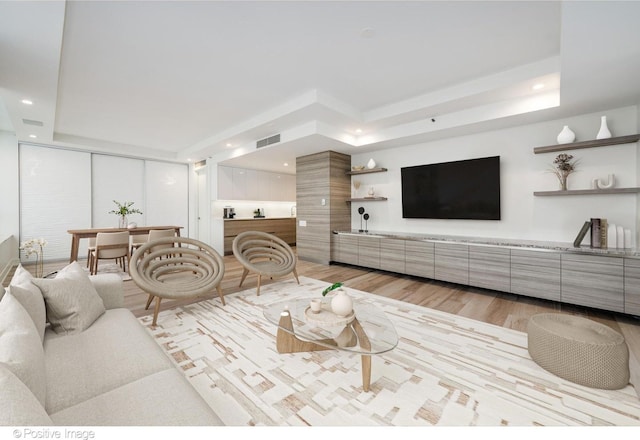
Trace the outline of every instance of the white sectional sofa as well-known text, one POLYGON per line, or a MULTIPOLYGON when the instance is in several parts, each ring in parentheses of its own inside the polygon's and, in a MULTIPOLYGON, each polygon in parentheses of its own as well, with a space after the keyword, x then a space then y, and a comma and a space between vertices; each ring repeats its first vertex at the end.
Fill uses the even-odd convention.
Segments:
POLYGON ((88 276, 78 263, 73 263, 57 274, 55 279, 35 279, 21 266, 17 269, 8 289, 0 301, 0 426, 199 426, 222 425, 221 420, 190 384, 129 310, 123 308, 123 282, 117 274, 88 276))

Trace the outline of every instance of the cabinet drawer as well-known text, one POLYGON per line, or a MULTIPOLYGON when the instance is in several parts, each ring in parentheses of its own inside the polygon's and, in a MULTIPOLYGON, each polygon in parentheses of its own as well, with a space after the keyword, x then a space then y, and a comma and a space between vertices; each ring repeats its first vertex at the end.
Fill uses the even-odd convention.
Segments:
POLYGON ((506 292, 510 292, 510 250, 505 248, 474 246, 469 246, 469 284, 478 287, 506 292))
POLYGON ((565 254, 561 255, 561 300, 564 302, 618 312, 624 312, 624 272, 623 259, 614 257, 565 254))
POLYGON ((450 282, 469 285, 469 245, 446 243, 435 243, 435 279, 450 282))
POLYGON ((392 272, 401 273, 405 273, 405 240, 399 239, 384 238, 380 240, 380 269, 392 272))
POLYGON ((434 244, 429 242, 407 240, 405 244, 405 273, 410 275, 433 279, 434 277, 434 244))
POLYGON ((561 301, 561 263, 560 254, 549 252, 518 250, 511 250, 511 292, 517 294, 533 297, 557 301, 561 301))
POLYGON ((336 236, 338 244, 336 249, 337 251, 334 261, 343 263, 347 264, 358 265, 358 244, 357 237, 353 236, 337 234, 336 236))
POLYGON ((640 259, 624 258, 624 312, 629 314, 640 315, 640 259))
POLYGON ((368 237, 360 236, 357 237, 358 247, 358 265, 369 268, 378 269, 380 268, 380 238, 376 237, 368 237))

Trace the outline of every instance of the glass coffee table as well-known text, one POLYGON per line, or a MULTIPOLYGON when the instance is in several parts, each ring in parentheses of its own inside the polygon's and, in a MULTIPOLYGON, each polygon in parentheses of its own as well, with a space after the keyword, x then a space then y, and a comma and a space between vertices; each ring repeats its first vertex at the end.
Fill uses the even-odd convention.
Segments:
POLYGON ((322 309, 318 314, 310 311, 310 298, 298 298, 272 304, 264 310, 265 319, 278 326, 276 341, 276 346, 279 353, 289 353, 328 350, 339 350, 361 354, 362 367, 363 391, 368 392, 370 388, 371 376, 371 355, 380 354, 391 350, 398 345, 398 336, 392 323, 380 309, 371 304, 354 302, 354 312, 347 317, 339 317, 331 312, 329 297, 323 300, 322 309))

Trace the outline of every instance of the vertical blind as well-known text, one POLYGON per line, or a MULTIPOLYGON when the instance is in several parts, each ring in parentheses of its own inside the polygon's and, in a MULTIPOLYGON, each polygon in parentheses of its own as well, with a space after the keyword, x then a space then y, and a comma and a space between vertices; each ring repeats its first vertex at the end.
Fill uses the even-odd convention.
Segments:
MULTIPOLYGON (((19 153, 20 169, 20 224, 21 242, 33 238, 43 238, 48 242, 44 250, 44 260, 69 258, 71 236, 67 233, 68 229, 87 227, 91 220, 91 154, 82 152, 26 145, 20 145, 19 153)), ((25 257, 21 252, 21 258, 28 261, 25 257)), ((32 255, 31 260, 36 260, 32 255)))
MULTIPOLYGON (((45 260, 68 259, 70 254, 71 237, 67 231, 73 229, 118 227, 118 217, 108 212, 118 208, 114 202, 134 202, 133 206, 144 213, 130 216, 128 220, 140 226, 182 226, 181 235, 188 236, 189 207, 188 202, 188 165, 68 150, 49 147, 20 144, 20 199, 21 242, 30 238, 44 238, 48 243, 44 251, 45 260)), ((79 256, 84 257, 83 248, 86 244, 81 242, 79 256)), ((21 259, 28 261, 22 253, 21 259)))
POLYGON ((132 215, 128 218, 128 222, 134 222, 140 225, 145 225, 144 188, 144 179, 145 165, 144 160, 98 154, 93 154, 92 161, 92 180, 93 184, 92 205, 92 225, 97 228, 112 227, 118 227, 118 215, 108 213, 118 208, 114 200, 120 203, 133 202, 132 208, 136 208, 143 212, 142 216, 138 214, 132 215))

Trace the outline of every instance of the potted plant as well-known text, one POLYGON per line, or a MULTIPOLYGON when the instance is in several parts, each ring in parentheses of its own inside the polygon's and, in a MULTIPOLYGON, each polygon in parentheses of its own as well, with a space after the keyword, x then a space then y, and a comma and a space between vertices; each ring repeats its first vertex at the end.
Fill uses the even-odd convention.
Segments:
POLYGON ((113 210, 109 212, 115 214, 119 216, 119 228, 127 228, 128 224, 128 218, 127 220, 128 215, 133 214, 142 214, 142 212, 136 208, 132 208, 135 202, 127 202, 121 203, 115 200, 112 201, 117 205, 117 209, 113 210))

